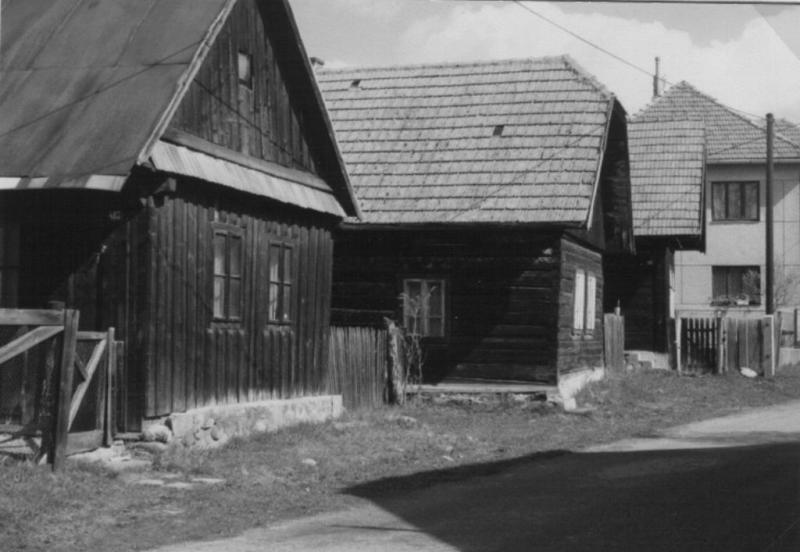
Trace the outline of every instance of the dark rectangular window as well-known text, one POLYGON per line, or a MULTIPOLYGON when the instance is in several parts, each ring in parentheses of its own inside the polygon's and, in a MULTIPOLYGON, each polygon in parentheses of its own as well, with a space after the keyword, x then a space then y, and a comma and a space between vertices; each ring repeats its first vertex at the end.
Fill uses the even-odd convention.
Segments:
POLYGON ((443 337, 445 333, 446 300, 445 291, 445 281, 441 279, 405 279, 403 283, 403 299, 404 321, 405 327, 408 332, 422 336, 443 337))
POLYGON ((712 266, 712 291, 713 297, 712 304, 720 306, 745 306, 761 304, 760 267, 756 266, 712 266))
POLYGON ((712 208, 714 220, 740 220, 755 221, 759 220, 759 183, 755 181, 746 182, 712 182, 712 208))
POLYGON ((292 264, 293 250, 290 245, 283 243, 271 243, 269 249, 269 277, 268 318, 271 323, 287 323, 292 321, 292 264))
POLYGON ((237 320, 241 319, 242 303, 242 272, 243 236, 240 229, 220 228, 215 228, 214 232, 213 281, 213 315, 216 320, 237 320))

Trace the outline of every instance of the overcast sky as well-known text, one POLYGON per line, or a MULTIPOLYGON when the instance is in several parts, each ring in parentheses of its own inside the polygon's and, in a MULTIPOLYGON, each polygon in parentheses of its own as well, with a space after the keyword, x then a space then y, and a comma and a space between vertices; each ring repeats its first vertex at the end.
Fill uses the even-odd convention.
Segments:
MULTIPOLYGON (((661 56, 662 75, 672 84, 684 80, 726 104, 760 116, 768 112, 800 123, 800 6, 629 4, 528 2, 529 7, 570 30, 641 67, 652 71, 655 56, 661 56)), ((512 3, 449 0, 290 0, 309 54, 324 59, 327 67, 388 65, 452 61, 464 61, 569 54, 618 95, 629 113, 636 113, 651 99, 652 79, 589 46, 512 3)))

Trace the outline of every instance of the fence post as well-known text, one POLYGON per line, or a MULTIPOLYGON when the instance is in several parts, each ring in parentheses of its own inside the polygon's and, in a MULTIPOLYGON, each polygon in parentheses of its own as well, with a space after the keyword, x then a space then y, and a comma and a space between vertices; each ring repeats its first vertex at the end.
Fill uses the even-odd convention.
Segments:
POLYGON ((402 330, 391 320, 387 318, 385 321, 388 329, 389 347, 389 357, 387 378, 388 380, 388 393, 389 403, 400 404, 404 404, 405 400, 405 389, 403 384, 405 368, 403 358, 402 330))
POLYGON ((676 345, 675 349, 676 351, 676 366, 677 372, 680 376, 682 373, 682 362, 681 358, 682 352, 681 346, 682 326, 682 321, 680 315, 676 314, 675 322, 676 330, 675 335, 676 345))
POLYGON ((107 335, 107 348, 106 377, 105 420, 104 445, 108 446, 112 445, 115 422, 114 392, 116 376, 116 354, 115 328, 110 327, 107 335))
POLYGON ((725 325, 723 324, 723 320, 721 316, 717 315, 715 318, 715 326, 717 334, 717 341, 716 345, 717 353, 717 374, 723 374, 725 371, 725 361, 724 357, 726 336, 725 335, 725 325))
POLYGON ((62 348, 60 361, 57 365, 59 383, 55 403, 53 450, 51 456, 51 461, 54 472, 61 468, 66 455, 67 447, 69 419, 71 406, 73 377, 79 316, 79 311, 67 308, 64 312, 64 329, 62 341, 62 348))

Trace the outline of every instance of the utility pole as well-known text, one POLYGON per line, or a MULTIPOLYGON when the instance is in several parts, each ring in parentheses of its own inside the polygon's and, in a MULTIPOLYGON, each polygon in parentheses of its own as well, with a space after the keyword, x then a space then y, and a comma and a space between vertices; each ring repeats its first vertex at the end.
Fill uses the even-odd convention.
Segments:
POLYGON ((766 188, 765 192, 766 202, 766 257, 765 261, 766 271, 765 293, 766 297, 766 314, 773 314, 775 306, 774 303, 774 272, 773 209, 773 198, 774 146, 774 118, 772 113, 768 113, 766 117, 767 124, 766 165, 766 188))
POLYGON ((653 78, 653 99, 658 98, 660 95, 660 58, 655 56, 655 72, 653 78))

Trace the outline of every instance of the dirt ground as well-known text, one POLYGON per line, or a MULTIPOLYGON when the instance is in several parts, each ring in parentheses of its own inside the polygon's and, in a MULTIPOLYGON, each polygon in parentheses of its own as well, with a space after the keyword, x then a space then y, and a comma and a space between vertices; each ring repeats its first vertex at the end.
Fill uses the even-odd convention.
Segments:
MULTIPOLYGON (((779 373, 775 379, 746 379, 737 374, 725 376, 679 377, 672 373, 655 371, 614 375, 584 391, 579 398, 580 412, 569 414, 554 406, 513 397, 446 400, 440 397, 414 401, 402 408, 385 408, 348 413, 342 420, 316 426, 304 426, 232 442, 220 449, 205 451, 171 449, 156 457, 152 467, 138 472, 114 473, 98 467, 71 463, 66 471, 53 476, 46 468, 7 461, 0 468, 0 530, 3 550, 140 550, 186 540, 219 538, 238 534, 247 529, 313 513, 337 510, 358 503, 347 489, 371 481, 393 492, 399 476, 447 467, 495 462, 535 453, 561 451, 628 437, 645 436, 669 426, 800 398, 800 372, 779 373)), ((429 486, 441 481, 418 476, 414 485, 429 486)))

